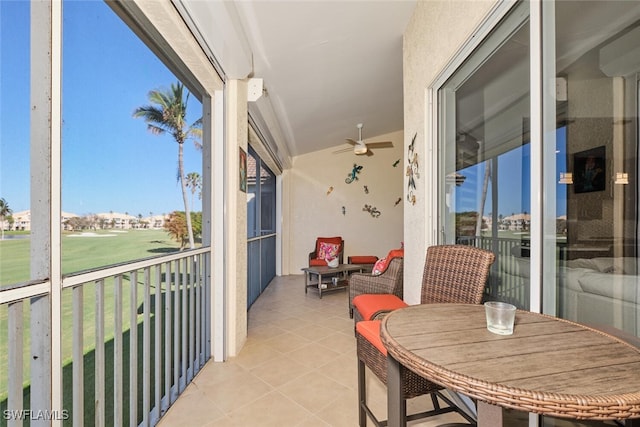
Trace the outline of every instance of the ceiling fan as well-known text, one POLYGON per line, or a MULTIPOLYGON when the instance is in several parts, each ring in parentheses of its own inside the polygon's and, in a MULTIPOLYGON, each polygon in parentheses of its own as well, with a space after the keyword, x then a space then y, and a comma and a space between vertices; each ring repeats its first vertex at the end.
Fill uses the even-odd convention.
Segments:
MULTIPOLYGON (((359 131, 359 136, 357 141, 349 138, 345 140, 349 144, 353 146, 353 150, 354 154, 359 155, 363 155, 372 156, 374 153, 370 150, 377 148, 389 148, 393 147, 393 143, 390 141, 375 142, 365 143, 362 138, 362 133, 363 123, 358 123, 357 127, 359 131)), ((345 149, 336 151, 333 153, 338 153, 352 150, 350 149, 345 149)))

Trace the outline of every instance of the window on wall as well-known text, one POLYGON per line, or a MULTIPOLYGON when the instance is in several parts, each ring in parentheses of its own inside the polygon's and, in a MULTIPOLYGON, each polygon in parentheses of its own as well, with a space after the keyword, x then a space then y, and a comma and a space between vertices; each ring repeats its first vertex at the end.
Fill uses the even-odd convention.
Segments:
POLYGON ((62 160, 63 274, 158 255, 185 247, 200 243, 202 175, 201 128, 202 106, 198 99, 104 2, 87 2, 65 1, 63 5, 63 89, 62 160), (186 214, 188 210, 191 218, 190 234, 186 214), (168 117, 163 113, 170 110, 176 113, 168 117))
POLYGON ((29 280, 30 264, 29 260, 30 244, 29 234, 31 222, 30 201, 30 56, 30 2, 8 2, 2 1, 0 7, 0 171, 0 287, 29 280))
POLYGON ((528 4, 523 3, 510 14, 465 61, 439 91, 440 125, 439 149, 440 155, 439 175, 440 179, 440 219, 443 243, 459 243, 477 245, 493 251, 497 257, 496 264, 501 268, 493 271, 487 291, 492 298, 512 302, 523 308, 529 308, 529 269, 527 260, 530 240, 530 190, 531 186, 529 128, 530 113, 528 4))

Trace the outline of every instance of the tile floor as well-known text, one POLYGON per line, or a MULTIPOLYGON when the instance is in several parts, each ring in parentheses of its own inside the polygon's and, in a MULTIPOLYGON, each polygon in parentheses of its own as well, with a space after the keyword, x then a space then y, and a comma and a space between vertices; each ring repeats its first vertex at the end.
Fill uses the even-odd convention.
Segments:
MULTIPOLYGON (((350 427, 358 426, 357 398, 357 365, 353 321, 348 315, 346 289, 325 294, 321 300, 313 289, 304 294, 304 276, 296 275, 276 278, 248 311, 248 339, 239 355, 223 363, 208 362, 160 422, 159 426, 220 427, 230 426, 247 427, 270 427, 319 426, 350 427)), ((370 405, 379 418, 386 419, 386 389, 372 373, 367 374, 367 391, 370 405)), ((429 427, 464 420, 458 415, 453 413, 410 423, 411 426, 429 427)), ((409 401, 408 412, 430 408, 429 398, 423 396, 409 401)), ((512 412, 508 426, 527 426, 526 414, 512 412)))

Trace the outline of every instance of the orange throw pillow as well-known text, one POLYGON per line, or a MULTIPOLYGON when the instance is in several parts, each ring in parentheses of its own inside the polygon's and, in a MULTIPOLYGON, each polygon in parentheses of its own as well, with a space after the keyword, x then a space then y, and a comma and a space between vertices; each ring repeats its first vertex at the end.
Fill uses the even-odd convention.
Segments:
POLYGON ((392 249, 386 257, 379 260, 374 264, 372 271, 372 275, 380 275, 384 273, 388 267, 389 264, 393 258, 400 257, 404 257, 404 249, 392 249))

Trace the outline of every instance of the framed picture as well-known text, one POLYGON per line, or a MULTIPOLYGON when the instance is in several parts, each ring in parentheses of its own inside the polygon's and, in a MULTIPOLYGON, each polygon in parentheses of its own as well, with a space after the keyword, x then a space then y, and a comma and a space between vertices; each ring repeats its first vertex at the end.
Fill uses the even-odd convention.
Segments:
POLYGON ((247 189, 247 155, 243 148, 239 146, 239 184, 240 190, 246 193, 247 189))
POLYGON ((601 146, 574 154, 574 170, 573 174, 574 188, 574 193, 583 193, 599 191, 604 191, 606 186, 606 153, 605 146, 601 146))

